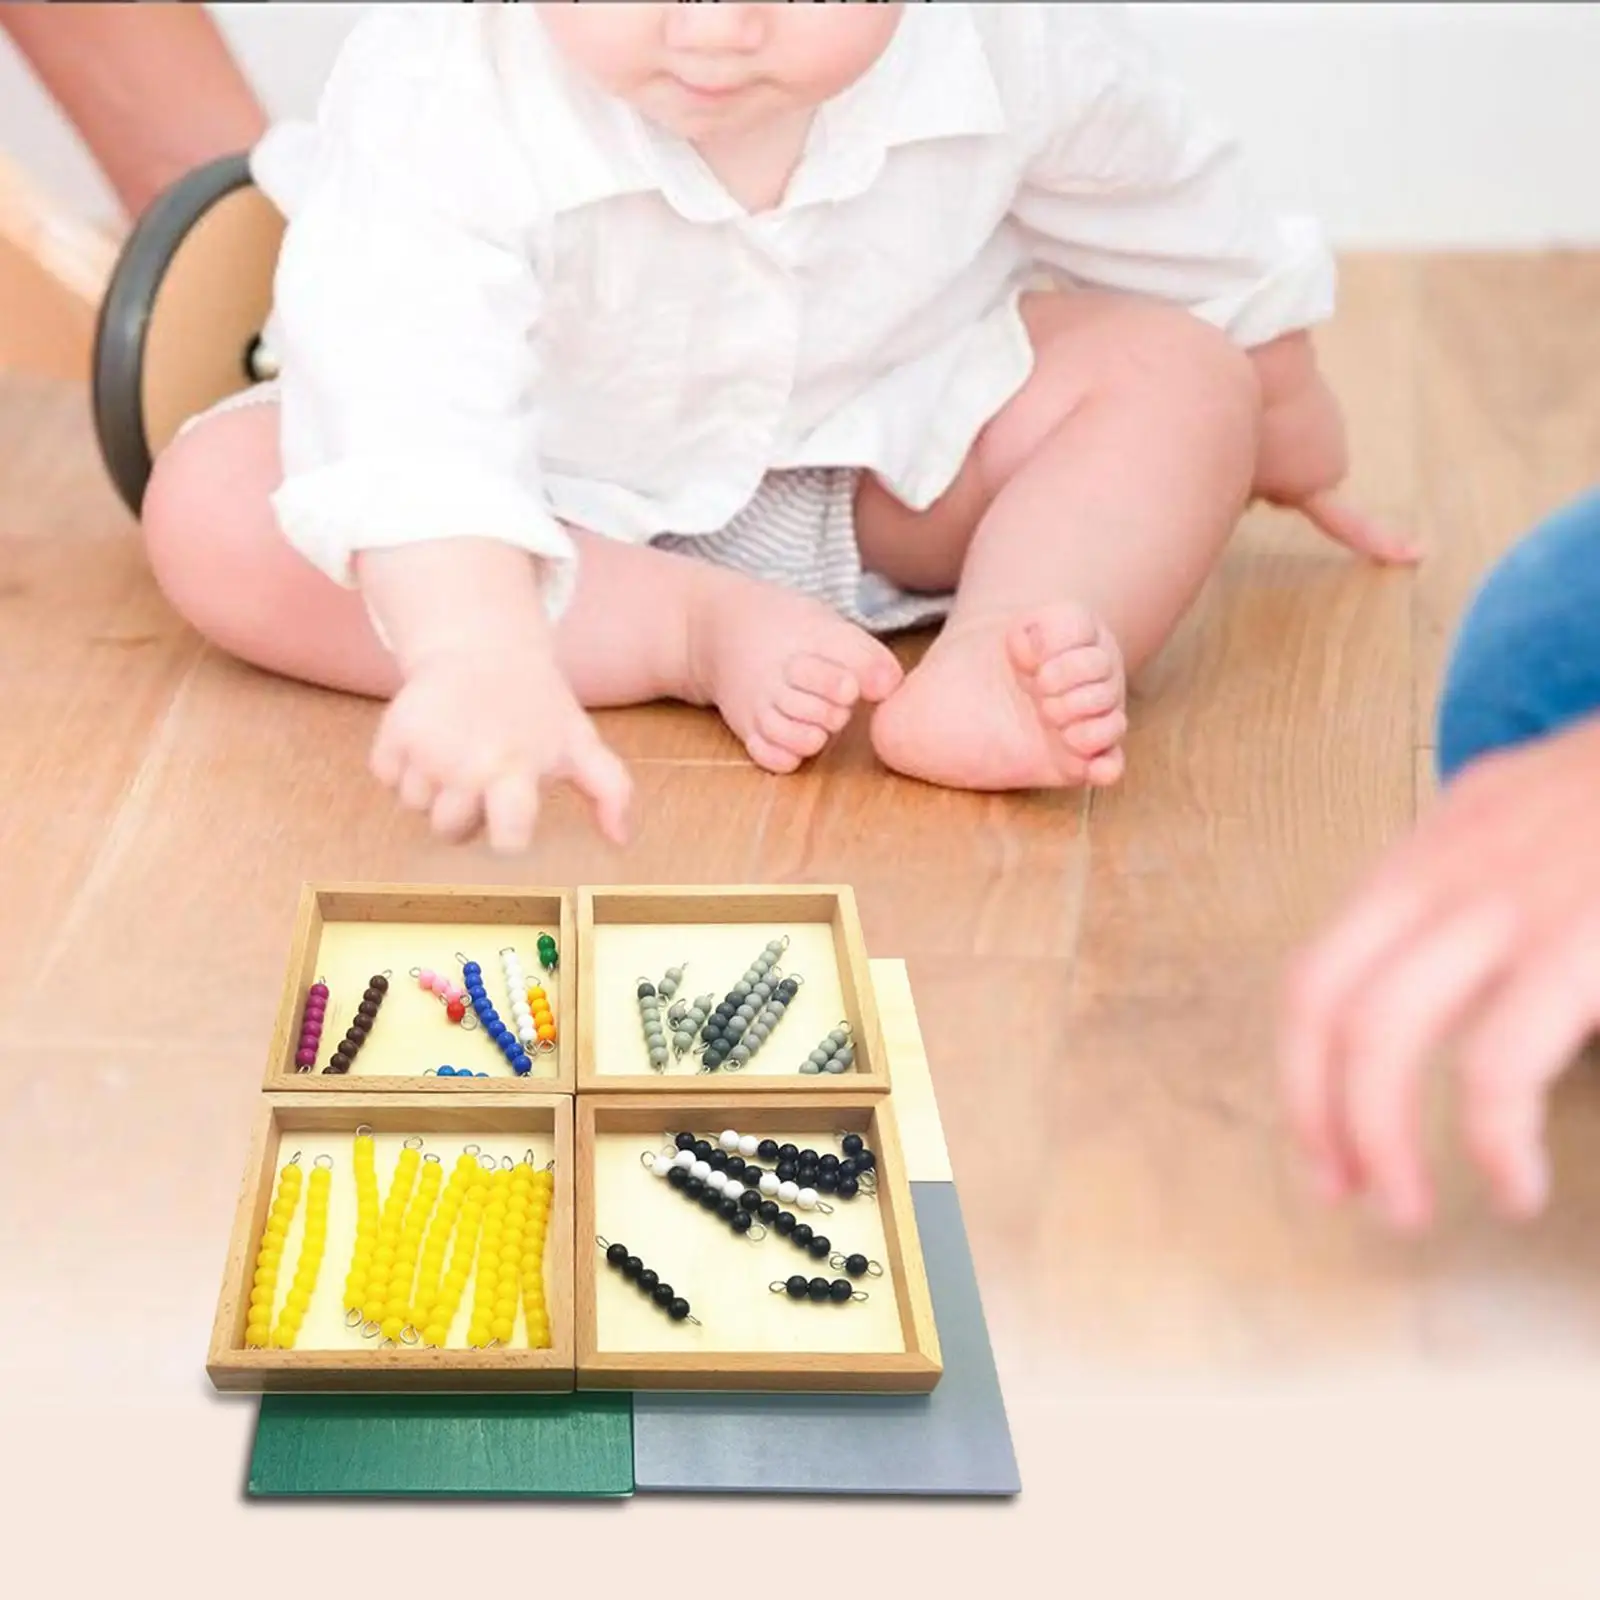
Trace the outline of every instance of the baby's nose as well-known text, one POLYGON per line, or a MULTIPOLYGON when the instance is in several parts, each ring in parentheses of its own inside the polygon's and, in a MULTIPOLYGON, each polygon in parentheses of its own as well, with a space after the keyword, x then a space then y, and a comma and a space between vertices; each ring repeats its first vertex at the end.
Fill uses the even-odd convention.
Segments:
POLYGON ((705 3, 699 4, 671 4, 666 7, 666 39, 671 47, 706 53, 729 52, 753 52, 761 47, 766 31, 765 5, 754 3, 705 3))

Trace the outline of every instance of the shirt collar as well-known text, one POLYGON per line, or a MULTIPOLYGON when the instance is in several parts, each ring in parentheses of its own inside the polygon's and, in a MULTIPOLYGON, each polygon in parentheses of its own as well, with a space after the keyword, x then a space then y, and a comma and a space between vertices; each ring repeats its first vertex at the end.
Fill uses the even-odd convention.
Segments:
MULTIPOLYGON (((931 140, 1001 134, 1008 124, 982 36, 967 4, 908 0, 889 48, 861 79, 819 109, 787 202, 792 205, 848 199, 870 187, 893 148, 931 140)), ((516 45, 557 93, 538 105, 521 105, 526 142, 538 165, 543 193, 554 211, 566 211, 633 193, 659 192, 691 221, 718 221, 744 214, 712 177, 693 148, 653 128, 631 108, 573 74, 550 45, 535 14, 512 7, 507 21, 521 22, 516 45)))

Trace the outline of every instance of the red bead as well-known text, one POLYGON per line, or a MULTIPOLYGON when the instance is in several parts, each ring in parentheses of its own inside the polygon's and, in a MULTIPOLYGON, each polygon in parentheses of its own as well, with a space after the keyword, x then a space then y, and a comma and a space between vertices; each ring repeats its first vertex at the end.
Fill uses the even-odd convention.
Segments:
POLYGON ((446 1013, 449 1020, 454 1023, 459 1023, 463 1019, 465 1012, 465 1005, 459 1000, 453 999, 446 1005, 446 1013))

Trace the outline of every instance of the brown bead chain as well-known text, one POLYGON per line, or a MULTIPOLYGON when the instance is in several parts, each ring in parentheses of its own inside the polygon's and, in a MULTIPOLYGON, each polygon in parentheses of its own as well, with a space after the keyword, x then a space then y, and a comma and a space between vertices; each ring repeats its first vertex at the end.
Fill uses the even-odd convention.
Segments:
POLYGON ((366 1041, 389 987, 388 975, 378 974, 371 978, 349 1029, 323 1070, 325 1075, 341 1075, 349 1072, 356 1056, 366 1041))

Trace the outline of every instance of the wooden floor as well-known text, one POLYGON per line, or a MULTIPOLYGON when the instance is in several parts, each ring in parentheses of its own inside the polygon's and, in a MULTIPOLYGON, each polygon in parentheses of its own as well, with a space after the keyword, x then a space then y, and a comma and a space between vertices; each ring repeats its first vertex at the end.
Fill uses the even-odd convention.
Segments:
MULTIPOLYGON (((1006 1368, 1079 1378, 1118 1371, 1300 1374, 1341 1366, 1591 1358, 1600 1343, 1600 1090, 1570 1083, 1557 1120, 1558 1196, 1549 1219, 1518 1233, 1493 1222, 1449 1150, 1446 1222, 1428 1244, 1397 1246, 1361 1217, 1321 1217, 1299 1194, 1279 1126, 1270 1050, 1281 958, 1427 800, 1432 704, 1446 638, 1479 572, 1516 531, 1600 475, 1600 258, 1354 260, 1326 353, 1351 413, 1360 495, 1426 535, 1433 554, 1417 576, 1367 570, 1286 518, 1256 514, 1136 709, 1126 784, 1099 798, 977 798, 927 790, 879 773, 859 732, 805 773, 782 780, 755 772, 709 715, 664 707, 607 719, 607 732, 636 766, 640 830, 627 854, 601 844, 569 798, 552 800, 534 857, 514 863, 434 845, 364 775, 375 707, 258 676, 206 651, 163 605, 96 461, 80 388, 39 378, 0 377, 0 1185, 0 1236, 40 1265, 27 1293, 80 1312, 121 1304, 138 1371, 198 1368, 300 881, 320 877, 502 882, 847 881, 857 886, 871 952, 909 961, 998 1351, 1006 1368), (49 1207, 23 1211, 44 1183, 49 1207)), ((23 1339, 42 1390, 114 1381, 76 1366, 71 1342, 23 1339)))

